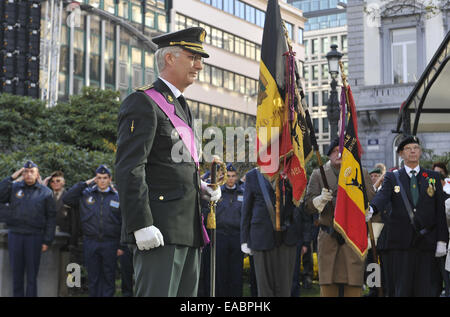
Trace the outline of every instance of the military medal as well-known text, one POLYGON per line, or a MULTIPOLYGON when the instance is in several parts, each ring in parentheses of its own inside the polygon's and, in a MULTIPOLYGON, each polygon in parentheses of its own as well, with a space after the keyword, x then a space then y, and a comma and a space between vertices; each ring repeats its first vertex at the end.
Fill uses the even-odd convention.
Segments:
POLYGON ((400 186, 396 186, 395 185, 394 190, 395 193, 399 193, 400 191, 400 186))
POLYGON ((433 197, 435 192, 435 179, 431 178, 429 179, 428 180, 429 185, 427 189, 427 194, 431 197, 433 197))
POLYGON ((427 194, 431 197, 433 197, 435 192, 433 186, 430 184, 427 189, 427 194))

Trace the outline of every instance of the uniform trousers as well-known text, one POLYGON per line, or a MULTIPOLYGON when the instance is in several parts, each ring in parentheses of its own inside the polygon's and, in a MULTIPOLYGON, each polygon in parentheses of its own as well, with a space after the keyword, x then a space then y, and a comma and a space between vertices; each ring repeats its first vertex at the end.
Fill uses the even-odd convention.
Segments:
POLYGON ((88 274, 89 296, 92 297, 110 297, 114 296, 115 290, 115 279, 117 264, 117 252, 119 245, 119 241, 99 241, 85 238, 83 243, 84 249, 84 259, 88 274))
POLYGON ((393 296, 398 297, 430 297, 436 295, 436 286, 435 288, 436 275, 439 274, 439 270, 436 259, 435 261, 433 251, 422 251, 415 249, 411 249, 407 250, 391 250, 387 252, 389 255, 389 268, 391 271, 393 279, 393 285, 390 285, 393 296))
POLYGON ((291 293, 296 254, 296 245, 290 246, 283 244, 270 250, 260 251, 254 251, 254 263, 257 282, 258 296, 263 297, 289 297, 291 293))
POLYGON ((136 280, 136 297, 193 297, 197 296, 200 266, 200 248, 175 245, 167 245, 148 250, 140 250, 135 246, 133 246, 133 263, 136 280))
POLYGON ((121 280, 122 297, 133 297, 133 255, 131 251, 127 246, 123 250, 123 255, 119 257, 121 280))
POLYGON ((217 246, 216 263, 216 276, 217 281, 215 294, 219 297, 242 297, 243 279, 243 254, 240 247, 240 237, 239 233, 234 235, 230 234, 224 234, 217 232, 216 235, 217 246))
POLYGON ((39 269, 42 248, 43 238, 42 234, 28 234, 14 233, 10 231, 8 234, 8 245, 10 262, 13 278, 13 297, 37 297, 37 277, 39 269), (26 292, 24 289, 24 276, 26 273, 26 292))

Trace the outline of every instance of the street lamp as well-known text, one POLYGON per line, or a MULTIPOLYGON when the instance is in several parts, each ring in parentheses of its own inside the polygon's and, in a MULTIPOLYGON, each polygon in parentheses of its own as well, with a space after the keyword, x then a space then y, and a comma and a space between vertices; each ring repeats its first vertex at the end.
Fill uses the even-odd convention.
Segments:
POLYGON ((331 132, 330 133, 330 140, 333 141, 337 137, 339 116, 340 114, 338 94, 337 89, 336 91, 337 83, 336 79, 339 74, 339 62, 343 55, 343 54, 337 51, 337 44, 330 45, 331 51, 327 53, 326 57, 328 61, 328 69, 332 79, 331 84, 331 88, 330 97, 328 101, 327 108, 327 114, 330 125, 331 132))

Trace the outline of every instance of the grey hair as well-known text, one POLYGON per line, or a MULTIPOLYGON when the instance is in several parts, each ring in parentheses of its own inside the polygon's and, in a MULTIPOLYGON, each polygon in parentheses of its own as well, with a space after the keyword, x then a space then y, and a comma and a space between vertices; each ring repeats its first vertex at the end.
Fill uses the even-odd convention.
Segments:
POLYGON ((169 53, 171 53, 178 57, 182 50, 182 48, 178 46, 171 46, 167 47, 161 48, 156 51, 155 56, 157 67, 159 74, 165 67, 165 56, 169 53))

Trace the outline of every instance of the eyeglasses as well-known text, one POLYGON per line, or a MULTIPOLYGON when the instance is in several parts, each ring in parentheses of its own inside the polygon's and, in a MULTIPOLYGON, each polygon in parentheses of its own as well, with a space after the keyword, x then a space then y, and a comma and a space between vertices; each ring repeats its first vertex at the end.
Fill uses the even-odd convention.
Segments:
POLYGON ((204 59, 201 55, 192 55, 182 54, 184 55, 190 59, 191 61, 195 63, 196 62, 201 61, 199 62, 203 63, 204 59))
POLYGON ((409 151, 408 152, 413 150, 416 151, 420 150, 420 146, 414 146, 410 147, 406 146, 402 149, 405 151, 409 151))

